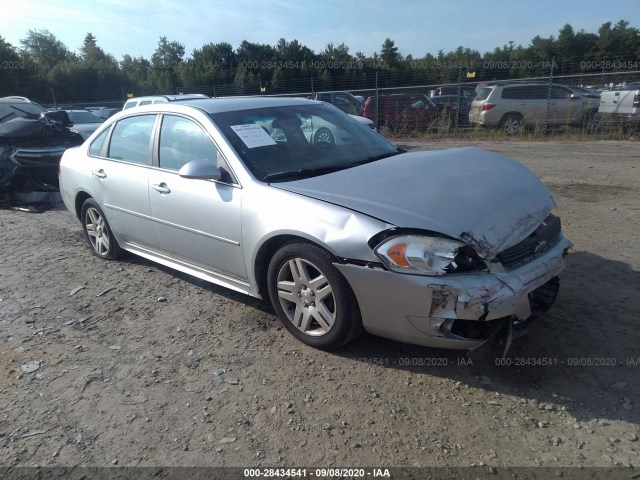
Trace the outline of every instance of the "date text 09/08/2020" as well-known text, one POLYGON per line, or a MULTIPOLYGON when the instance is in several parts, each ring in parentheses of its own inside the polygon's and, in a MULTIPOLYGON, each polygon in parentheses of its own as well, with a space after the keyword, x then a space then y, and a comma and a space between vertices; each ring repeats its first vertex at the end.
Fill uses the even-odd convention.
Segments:
POLYGON ((277 478, 281 477, 288 478, 294 478, 298 477, 303 478, 309 477, 324 478, 363 478, 367 477, 382 478, 391 478, 389 470, 384 468, 375 468, 371 469, 357 468, 317 468, 313 469, 301 468, 248 468, 243 471, 244 478, 277 478))
MULTIPOLYGON (((518 367, 524 366, 553 367, 563 366, 574 367, 603 367, 626 366, 640 366, 640 357, 636 358, 631 357, 622 359, 611 357, 570 357, 566 358, 550 357, 496 357, 495 366, 518 367)), ((474 361, 468 357, 461 357, 454 359, 443 357, 401 357, 397 358, 381 357, 363 357, 356 360, 376 366, 392 366, 390 365, 417 367, 474 366, 474 361)))

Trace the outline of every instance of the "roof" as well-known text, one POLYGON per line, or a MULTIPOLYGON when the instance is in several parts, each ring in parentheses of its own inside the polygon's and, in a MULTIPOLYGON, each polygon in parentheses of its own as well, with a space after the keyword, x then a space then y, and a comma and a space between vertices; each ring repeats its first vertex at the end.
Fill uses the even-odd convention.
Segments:
POLYGON ((8 96, 6 97, 0 97, 0 103, 9 103, 13 104, 18 103, 35 103, 31 101, 28 98, 19 96, 8 96))
MULTIPOLYGON (((176 101, 171 103, 176 104, 180 104, 193 107, 197 107, 209 113, 217 113, 231 111, 236 111, 249 109, 308 104, 322 104, 323 102, 316 101, 299 98, 277 97, 227 97, 223 98, 200 99, 184 101, 176 101)), ((156 103, 155 107, 159 107, 156 103)))

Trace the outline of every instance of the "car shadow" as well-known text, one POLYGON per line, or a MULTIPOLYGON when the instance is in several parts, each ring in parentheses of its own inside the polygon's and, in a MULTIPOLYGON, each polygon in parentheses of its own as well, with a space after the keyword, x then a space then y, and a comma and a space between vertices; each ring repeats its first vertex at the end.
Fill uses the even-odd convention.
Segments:
MULTIPOLYGON (((414 383, 424 376, 448 379, 465 386, 483 389, 487 391, 552 404, 570 411, 579 421, 606 418, 639 423, 636 411, 623 399, 637 397, 640 392, 640 359, 637 314, 640 310, 640 298, 635 287, 640 283, 640 274, 625 263, 604 258, 588 252, 576 252, 567 257, 567 267, 561 276, 561 287, 557 301, 549 312, 533 324, 526 335, 514 342, 506 358, 491 356, 476 360, 469 357, 465 351, 444 350, 406 344, 365 333, 341 349, 320 354, 373 365, 381 369, 393 369, 407 372, 414 383)), ((274 316, 274 325, 277 321, 270 303, 222 287, 130 254, 123 261, 156 269, 212 293, 274 316)))
POLYGON ((428 375, 454 380, 470 387, 482 388, 488 391, 551 403, 571 411, 577 419, 584 421, 594 418, 621 419, 638 423, 637 408, 627 401, 640 394, 640 338, 637 320, 640 304, 637 287, 640 283, 640 273, 625 263, 604 258, 589 252, 575 252, 567 258, 567 267, 561 276, 561 289, 556 303, 546 315, 534 322, 526 336, 514 341, 506 358, 487 357, 480 360, 471 360, 465 352, 429 348, 405 344, 365 334, 334 355, 387 368, 403 370, 414 376, 428 375))
POLYGON ((125 252, 125 256, 119 261, 133 265, 140 265, 161 271, 167 275, 198 287, 211 293, 248 306, 269 314, 275 314, 270 302, 261 300, 257 298, 220 286, 214 284, 207 281, 183 272, 174 269, 136 255, 125 252))

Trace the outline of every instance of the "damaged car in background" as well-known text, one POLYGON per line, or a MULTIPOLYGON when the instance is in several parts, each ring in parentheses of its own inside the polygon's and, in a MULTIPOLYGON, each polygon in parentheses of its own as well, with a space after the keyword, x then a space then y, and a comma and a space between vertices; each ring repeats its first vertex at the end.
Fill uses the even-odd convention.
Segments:
POLYGON ((531 321, 545 313, 556 299, 565 257, 572 244, 564 238, 552 195, 533 173, 514 159, 473 148, 407 153, 333 106, 314 100, 266 98, 204 99, 143 106, 124 111, 107 120, 82 146, 65 151, 61 163, 60 189, 66 207, 79 219, 92 253, 105 260, 117 259, 124 250, 247 295, 270 300, 282 324, 299 340, 316 348, 335 349, 347 343, 364 330, 376 335, 423 346, 469 350, 476 355, 507 353, 512 339, 524 333, 531 321), (336 142, 315 141, 309 131, 329 125, 336 142))
POLYGON ((23 97, 2 97, 0 101, 0 195, 18 192, 43 192, 58 190, 58 167, 61 156, 67 148, 79 145, 84 141, 80 135, 69 130, 70 120, 64 111, 47 111, 38 104, 23 97))

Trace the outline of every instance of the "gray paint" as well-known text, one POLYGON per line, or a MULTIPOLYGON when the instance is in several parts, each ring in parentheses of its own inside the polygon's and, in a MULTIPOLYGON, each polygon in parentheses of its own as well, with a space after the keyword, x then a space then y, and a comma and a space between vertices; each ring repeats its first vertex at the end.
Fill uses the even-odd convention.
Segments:
POLYGON ((472 244, 486 257, 492 257, 498 252, 515 244, 535 229, 555 205, 550 193, 531 171, 518 162, 502 155, 473 148, 438 151, 406 153, 354 168, 316 177, 283 183, 273 184, 278 188, 341 205, 400 227, 425 229, 445 234, 472 244))

